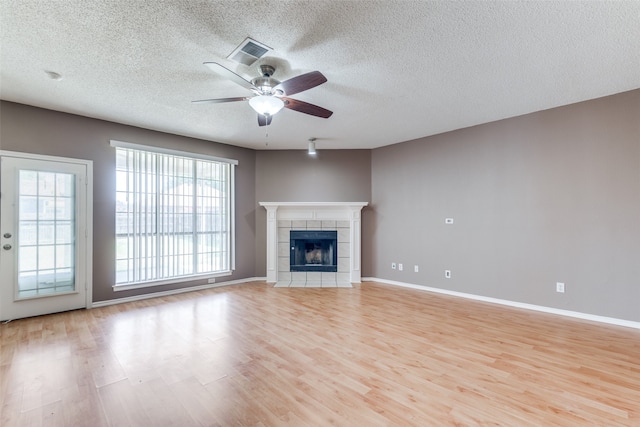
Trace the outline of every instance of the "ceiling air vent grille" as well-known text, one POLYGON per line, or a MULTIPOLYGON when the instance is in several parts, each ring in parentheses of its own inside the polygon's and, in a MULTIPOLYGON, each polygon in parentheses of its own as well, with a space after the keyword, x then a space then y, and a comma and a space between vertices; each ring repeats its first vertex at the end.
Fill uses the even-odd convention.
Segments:
POLYGON ((264 44, 250 38, 247 38, 226 58, 231 60, 248 66, 252 65, 255 61, 263 56, 272 49, 264 44))

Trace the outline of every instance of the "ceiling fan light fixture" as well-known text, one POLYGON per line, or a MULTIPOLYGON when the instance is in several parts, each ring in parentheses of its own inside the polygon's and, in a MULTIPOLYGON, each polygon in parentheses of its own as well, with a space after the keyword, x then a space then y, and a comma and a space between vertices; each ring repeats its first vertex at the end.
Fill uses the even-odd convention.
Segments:
POLYGON ((249 101, 250 106, 259 114, 264 115, 268 115, 272 116, 279 112, 284 106, 284 103, 282 99, 269 95, 260 95, 258 96, 252 97, 249 101))

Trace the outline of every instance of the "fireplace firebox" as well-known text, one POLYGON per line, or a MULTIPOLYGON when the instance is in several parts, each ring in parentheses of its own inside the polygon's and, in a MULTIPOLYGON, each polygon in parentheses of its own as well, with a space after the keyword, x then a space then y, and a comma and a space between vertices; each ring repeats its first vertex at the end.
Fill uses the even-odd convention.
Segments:
POLYGON ((290 230, 290 271, 295 272, 305 271, 308 272, 337 272, 337 231, 290 230))

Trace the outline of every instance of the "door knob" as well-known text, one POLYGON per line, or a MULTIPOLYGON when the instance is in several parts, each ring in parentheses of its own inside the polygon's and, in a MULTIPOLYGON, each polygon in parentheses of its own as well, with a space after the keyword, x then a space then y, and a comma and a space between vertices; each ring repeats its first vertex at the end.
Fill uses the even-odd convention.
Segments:
POLYGON ((3 247, 3 249, 8 250, 9 250, 13 247, 9 244, 5 244, 3 247))

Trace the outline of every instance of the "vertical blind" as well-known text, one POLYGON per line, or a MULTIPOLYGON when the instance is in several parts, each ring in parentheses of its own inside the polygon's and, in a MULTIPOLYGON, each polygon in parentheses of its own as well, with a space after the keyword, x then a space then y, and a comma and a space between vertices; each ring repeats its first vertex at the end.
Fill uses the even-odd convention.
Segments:
POLYGON ((233 270, 233 163, 120 146, 112 141, 112 145, 116 146, 116 285, 143 283, 208 274, 224 273, 233 270))

